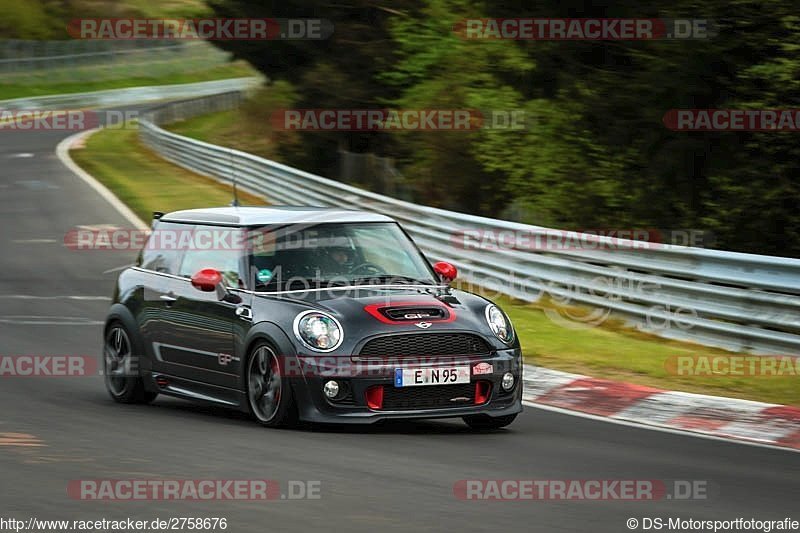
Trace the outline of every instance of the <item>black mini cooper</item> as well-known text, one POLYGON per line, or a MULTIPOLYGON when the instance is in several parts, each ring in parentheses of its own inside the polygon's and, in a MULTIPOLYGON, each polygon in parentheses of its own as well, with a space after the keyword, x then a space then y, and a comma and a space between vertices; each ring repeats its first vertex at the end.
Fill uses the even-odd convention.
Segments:
POLYGON ((159 393, 247 411, 265 426, 284 426, 296 421, 366 423, 382 420, 462 417, 470 427, 488 429, 508 426, 522 409, 521 348, 506 314, 486 299, 448 286, 456 276, 455 266, 442 262, 431 265, 400 226, 389 217, 365 212, 309 207, 225 207, 154 214, 153 229, 135 265, 120 274, 104 330, 104 372, 107 389, 116 402, 151 402, 159 393))

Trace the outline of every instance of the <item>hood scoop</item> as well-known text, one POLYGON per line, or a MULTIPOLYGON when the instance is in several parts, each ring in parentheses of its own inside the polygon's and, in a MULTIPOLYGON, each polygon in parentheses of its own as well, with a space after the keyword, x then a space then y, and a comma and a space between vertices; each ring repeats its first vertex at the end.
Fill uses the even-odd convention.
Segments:
POLYGON ((409 302, 397 302, 395 303, 387 303, 366 305, 364 309, 371 315, 382 322, 392 324, 412 324, 420 322, 450 322, 455 320, 455 311, 443 305, 435 303, 409 302))
POLYGON ((437 306, 429 307, 387 307, 380 310, 381 314, 393 321, 398 321, 443 320, 448 318, 449 314, 445 308, 437 306))

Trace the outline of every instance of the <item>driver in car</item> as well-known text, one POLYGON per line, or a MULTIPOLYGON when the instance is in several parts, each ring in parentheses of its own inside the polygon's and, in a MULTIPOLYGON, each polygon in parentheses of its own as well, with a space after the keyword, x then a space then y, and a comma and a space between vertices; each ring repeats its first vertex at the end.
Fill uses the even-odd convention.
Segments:
POLYGON ((343 246, 334 246, 328 249, 328 269, 332 275, 339 276, 351 273, 354 263, 353 251, 347 247, 343 246))

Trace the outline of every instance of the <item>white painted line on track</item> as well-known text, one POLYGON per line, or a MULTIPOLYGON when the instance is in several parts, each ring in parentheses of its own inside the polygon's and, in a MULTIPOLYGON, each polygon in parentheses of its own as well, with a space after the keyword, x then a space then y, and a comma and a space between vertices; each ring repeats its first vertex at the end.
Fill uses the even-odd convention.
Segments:
POLYGON ((92 326, 105 324, 104 322, 81 317, 46 316, 32 315, 5 315, 0 317, 0 324, 29 325, 66 326, 92 326))
POLYGON ((124 265, 116 267, 103 271, 102 274, 107 274, 121 271, 131 267, 137 266, 134 264, 126 264, 128 265, 124 265))
POLYGON ((79 177, 92 188, 127 220, 135 227, 139 229, 148 229, 148 227, 138 216, 106 187, 92 176, 77 165, 69 156, 69 148, 76 142, 83 141, 91 135, 101 130, 101 127, 89 130, 80 132, 63 139, 58 145, 56 149, 56 155, 66 167, 79 177))

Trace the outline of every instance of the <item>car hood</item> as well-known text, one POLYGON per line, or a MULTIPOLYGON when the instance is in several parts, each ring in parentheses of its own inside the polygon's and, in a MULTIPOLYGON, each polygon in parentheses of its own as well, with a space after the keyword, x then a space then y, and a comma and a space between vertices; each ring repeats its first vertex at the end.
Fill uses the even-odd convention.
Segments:
MULTIPOLYGON (((296 305, 298 312, 304 309, 314 309, 330 313, 342 324, 346 338, 353 342, 371 336, 389 333, 413 331, 438 332, 459 330, 480 333, 494 345, 499 343, 489 329, 485 319, 485 308, 490 302, 479 296, 461 290, 451 289, 405 287, 399 288, 349 287, 339 289, 299 292, 280 295, 279 300, 296 305)), ((286 320, 293 318, 296 313, 290 313, 286 320)))

